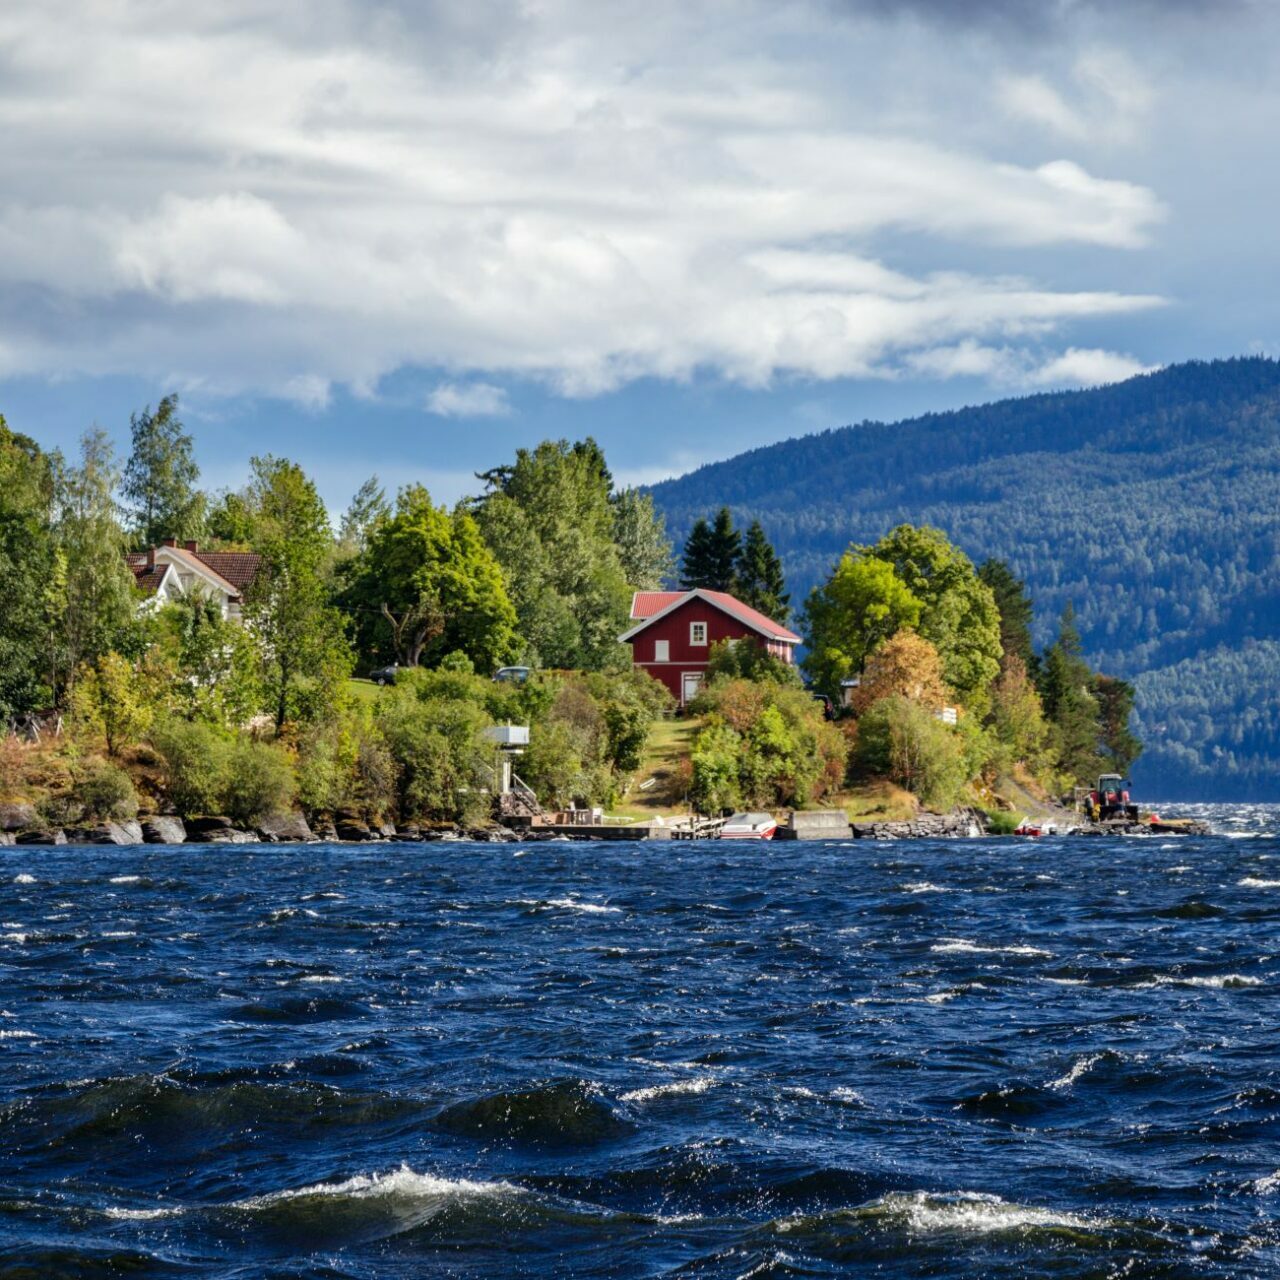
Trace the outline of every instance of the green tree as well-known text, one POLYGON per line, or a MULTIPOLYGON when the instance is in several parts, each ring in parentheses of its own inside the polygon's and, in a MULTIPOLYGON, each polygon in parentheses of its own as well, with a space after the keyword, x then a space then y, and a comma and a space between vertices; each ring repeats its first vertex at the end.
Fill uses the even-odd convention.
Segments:
POLYGON ((694 588, 731 592, 735 590, 735 575, 742 549, 741 535, 735 527, 730 509, 726 506, 719 509, 710 525, 703 519, 695 524, 686 545, 682 562, 681 584, 687 589, 694 588))
POLYGON ((224 616, 218 600, 194 591, 167 605, 157 617, 158 645, 172 669, 171 695, 186 716, 228 728, 242 728, 263 707, 262 660, 254 630, 224 616))
POLYGON ((194 457, 194 442, 177 416, 178 400, 176 393, 163 397, 153 415, 149 406, 131 417, 132 450, 124 471, 122 492, 131 506, 134 545, 143 548, 154 546, 166 538, 195 539, 204 531, 205 496, 197 489, 199 470, 194 457))
POLYGON ((785 578, 781 561, 758 521, 751 521, 734 570, 735 593, 740 600, 776 621, 786 623, 790 613, 790 598, 786 591, 785 578))
POLYGON ((979 580, 971 561, 938 529, 905 525, 898 526, 872 548, 872 554, 892 565, 896 574, 921 603, 920 633, 938 648, 947 682, 967 705, 983 709, 990 684, 998 676, 1001 653, 1000 617, 991 588, 979 580))
POLYGON ((811 593, 805 608, 809 650, 803 663, 820 691, 838 699, 841 681, 861 674, 871 653, 901 629, 919 627, 924 606, 887 561, 877 557, 872 549, 854 546, 842 556, 828 582, 811 593))
POLYGON ((697 735, 691 757, 692 777, 689 794, 690 802, 697 811, 706 814, 714 814, 734 809, 741 803, 740 769, 742 757, 742 741, 740 735, 726 724, 717 722, 709 725, 697 735))
POLYGON ((56 648, 62 680, 69 689, 82 666, 91 666, 112 649, 127 651, 135 623, 136 605, 134 582, 125 560, 126 540, 117 518, 114 494, 120 478, 111 445, 105 433, 98 429, 83 436, 80 466, 59 466, 56 471, 54 536, 57 560, 53 577, 54 610, 59 623, 56 648))
POLYGON ((1094 677, 1093 690, 1099 709, 1101 752, 1109 770, 1126 776, 1142 751, 1142 744, 1130 727, 1135 696, 1134 685, 1120 679, 1100 674, 1094 677))
POLYGON ((1083 657, 1080 637, 1075 625, 1074 609, 1070 600, 1063 612, 1057 638, 1043 658, 1040 687, 1045 710, 1054 728, 1054 738, 1061 767, 1068 776, 1081 783, 1093 782, 1102 770, 1104 761, 1100 751, 1100 725, 1098 701, 1093 692, 1094 677, 1083 657))
POLYGON ((674 572, 674 560, 664 518, 655 511, 652 497, 633 488, 626 488, 613 496, 613 537, 628 584, 638 590, 657 590, 674 572))
POLYGON ((874 703, 859 720, 857 759, 862 769, 869 773, 884 775, 915 794, 925 806, 935 810, 948 810, 956 804, 970 775, 962 739, 957 732, 936 719, 933 714, 917 702, 895 695, 874 703))
POLYGON ((545 441, 534 450, 519 449, 514 465, 487 473, 495 487, 475 503, 475 515, 486 542, 500 563, 529 659, 544 666, 597 670, 624 665, 627 655, 616 639, 625 628, 630 598, 626 572, 615 540, 609 474, 598 446, 591 439, 572 446, 565 441, 545 441))
POLYGON ((685 590, 708 587, 713 579, 712 558, 712 533, 710 523, 703 517, 699 517, 692 526, 682 552, 680 571, 680 586, 685 590))
POLYGON ((164 764, 165 793, 174 810, 184 818, 220 813, 229 773, 231 742, 225 733, 208 724, 170 720, 158 724, 152 731, 151 740, 164 764))
POLYGON ((133 663, 115 652, 108 652, 100 657, 95 665, 84 670, 74 688, 73 709, 76 719, 83 727, 101 734, 105 740, 108 755, 116 756, 122 746, 139 741, 150 727, 154 710, 148 701, 146 688, 133 663))
POLYGON ((989 558, 979 567, 978 577, 992 590, 999 616, 1001 646, 1005 657, 1015 656, 1021 661, 1026 672, 1034 675, 1038 660, 1034 650, 1032 635, 1034 609, 1024 581, 1018 579, 1005 561, 989 558))
POLYGON ((51 516, 53 496, 53 469, 50 460, 30 438, 11 432, 0 415, 0 583, 4 583, 5 601, 0 611, 0 723, 14 715, 47 705, 52 695, 49 612, 46 607, 55 569, 54 544, 51 516))
POLYGON ((270 815, 289 812, 297 796, 297 779, 291 762, 285 751, 276 744, 258 742, 246 737, 239 737, 231 747, 227 759, 226 772, 220 807, 223 813, 240 826, 251 827, 270 815))
POLYGON ((352 614, 362 651, 374 658, 392 655, 405 666, 416 666, 455 651, 465 654, 479 669, 490 671, 515 657, 518 648, 515 610, 507 594, 501 568, 481 536, 474 518, 462 507, 450 512, 434 505, 425 487, 411 484, 399 493, 394 514, 385 518, 372 530, 367 548, 353 568, 352 581, 341 600, 352 614))
POLYGON ((365 551, 374 533, 383 522, 390 517, 391 508, 377 475, 373 475, 362 484, 353 497, 341 521, 338 534, 339 555, 345 559, 357 556, 365 551))
POLYGON ((244 620, 256 637, 261 657, 263 687, 278 730, 290 719, 312 720, 329 714, 352 667, 341 614, 329 604, 326 573, 333 544, 327 511, 315 487, 297 464, 268 455, 251 459, 252 477, 241 498, 254 546, 262 556, 261 568, 245 599, 244 620))

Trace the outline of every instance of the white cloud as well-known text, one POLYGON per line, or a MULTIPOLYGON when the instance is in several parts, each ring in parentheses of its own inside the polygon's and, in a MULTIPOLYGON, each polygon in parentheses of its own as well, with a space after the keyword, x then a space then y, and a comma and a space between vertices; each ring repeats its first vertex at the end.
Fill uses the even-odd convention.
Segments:
MULTIPOLYGON (((997 131, 965 139, 897 102, 888 59, 901 35, 825 21, 807 6, 654 4, 636 12, 574 0, 479 0, 467 6, 321 0, 302 17, 229 0, 207 14, 171 0, 9 7, 0 12, 0 165, 0 365, 8 374, 139 374, 216 392, 267 392, 322 407, 338 385, 367 397, 386 374, 409 365, 446 370, 427 407, 444 416, 500 416, 511 408, 489 376, 534 378, 568 395, 591 395, 643 377, 687 379, 704 370, 753 387, 786 373, 821 379, 946 365, 940 352, 1043 345, 1068 325, 1156 305, 1149 295, 1051 280, 1054 272, 969 267, 973 256, 1068 247, 1105 253, 1145 246, 1165 211, 1150 188, 1054 155, 1012 159, 997 131), (929 269, 911 270, 881 248, 902 235, 929 243, 929 269)), ((1013 105, 1070 137, 1077 117, 1047 81, 1018 72, 1004 80, 1013 105)), ((1097 52, 1079 68, 1079 88, 1131 114, 1143 106, 1118 57, 1097 52)))
POLYGON ((426 406, 429 412, 438 416, 457 418, 488 417, 508 417, 512 410, 504 388, 481 382, 462 384, 445 382, 437 385, 427 397, 426 406))
POLYGON ((1034 372, 1031 381, 1039 385, 1070 386, 1087 387, 1120 381, 1143 373, 1152 372, 1157 366, 1146 365, 1130 356, 1101 349, 1082 349, 1073 347, 1058 356, 1048 360, 1034 372))

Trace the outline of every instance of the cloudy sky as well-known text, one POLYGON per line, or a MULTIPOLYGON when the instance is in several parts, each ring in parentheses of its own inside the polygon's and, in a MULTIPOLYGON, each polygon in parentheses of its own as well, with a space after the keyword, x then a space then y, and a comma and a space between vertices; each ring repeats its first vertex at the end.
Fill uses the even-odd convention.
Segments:
POLYGON ((422 478, 442 500, 475 488, 470 474, 547 435, 597 435, 623 479, 650 480, 757 444, 870 417, 889 418, 1043 388, 1088 385, 1187 357, 1280 351, 1275 218, 1280 12, 1266 0, 646 0, 645 5, 596 0, 309 0, 272 5, 244 0, 62 0, 55 5, 0 4, 0 413, 47 444, 68 446, 93 422, 126 439, 129 411, 177 389, 211 484, 238 483, 251 452, 283 452, 305 463, 336 508, 372 470, 392 484, 422 478))

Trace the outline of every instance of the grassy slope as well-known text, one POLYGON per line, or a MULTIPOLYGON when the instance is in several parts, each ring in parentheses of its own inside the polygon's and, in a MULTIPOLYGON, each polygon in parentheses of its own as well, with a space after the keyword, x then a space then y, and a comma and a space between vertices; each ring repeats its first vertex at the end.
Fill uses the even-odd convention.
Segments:
POLYGON ((691 754, 693 740, 702 726, 701 719, 690 717, 662 719, 653 726, 641 765, 633 776, 631 787, 620 799, 614 811, 616 815, 647 819, 659 816, 667 817, 687 812, 680 764, 691 754))

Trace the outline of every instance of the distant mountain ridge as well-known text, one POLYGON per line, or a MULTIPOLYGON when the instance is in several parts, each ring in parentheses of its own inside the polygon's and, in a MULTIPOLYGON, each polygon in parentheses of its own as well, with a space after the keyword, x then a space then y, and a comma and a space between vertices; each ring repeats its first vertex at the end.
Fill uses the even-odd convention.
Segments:
POLYGON ((850 541, 871 542, 902 521, 938 525, 975 559, 999 556, 1027 580, 1036 602, 1042 642, 1068 599, 1074 602, 1089 658, 1109 672, 1136 680, 1139 730, 1148 746, 1134 779, 1145 795, 1183 798, 1280 800, 1280 363, 1262 357, 1182 364, 1107 387, 1006 400, 890 424, 869 421, 756 449, 652 487, 678 545, 697 517, 727 503, 740 523, 759 518, 783 558, 797 605, 850 541))

